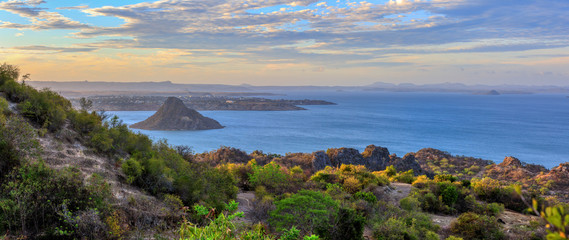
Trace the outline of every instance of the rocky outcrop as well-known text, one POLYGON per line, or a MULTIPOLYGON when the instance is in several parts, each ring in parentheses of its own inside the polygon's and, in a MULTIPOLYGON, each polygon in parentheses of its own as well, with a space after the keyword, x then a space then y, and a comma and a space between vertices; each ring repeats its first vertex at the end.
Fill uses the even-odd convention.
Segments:
POLYGON ((253 158, 245 152, 239 149, 231 147, 222 146, 219 149, 208 152, 201 153, 196 155, 196 160, 199 162, 204 162, 209 164, 215 166, 222 164, 231 163, 239 163, 246 164, 253 158))
MULTIPOLYGON (((413 170, 416 175, 424 174, 425 172, 412 154, 408 154, 401 158, 394 156, 396 155, 391 156, 387 148, 380 147, 373 145, 368 145, 361 155, 358 150, 351 148, 328 149, 327 156, 329 157, 331 165, 337 167, 343 164, 363 165, 371 171, 379 171, 384 170, 389 166, 393 165, 398 171, 404 171, 413 170)), ((319 168, 327 159, 318 152, 319 157, 314 159, 318 161, 319 168)))
POLYGON ((328 149, 327 153, 330 159, 332 166, 338 167, 339 166, 343 164, 364 165, 363 158, 362 156, 357 149, 351 148, 339 148, 337 149, 328 149))
POLYGON ((397 171, 406 171, 413 170, 414 174, 417 175, 425 174, 425 173, 418 162, 417 162, 415 157, 413 154, 409 153, 402 158, 397 158, 392 160, 392 164, 389 164, 394 166, 397 171))
POLYGON ((390 158, 390 154, 387 148, 375 146, 376 145, 368 145, 362 154, 362 156, 365 160, 365 162, 366 168, 371 169, 374 171, 382 170, 391 164, 390 163, 391 159, 390 158))
POLYGON ((552 190, 561 191, 566 195, 569 191, 569 162, 561 163, 559 166, 555 167, 548 172, 543 172, 535 178, 541 180, 540 182, 544 182, 551 181, 554 183, 552 190))
POLYGON ((328 156, 324 151, 317 151, 312 154, 312 165, 313 171, 318 171, 323 169, 327 166, 331 166, 332 164, 329 157, 328 156))
POLYGON ((132 128, 150 130, 196 130, 219 129, 223 127, 218 121, 205 117, 196 111, 186 107, 180 99, 170 96, 154 115, 143 121, 129 126, 132 128))
POLYGON ((522 162, 518 159, 512 156, 509 156, 504 159, 502 163, 498 164, 498 166, 503 167, 519 168, 523 167, 522 162))
POLYGON ((485 175, 492 178, 503 181, 512 182, 520 182, 529 185, 533 184, 531 182, 536 176, 544 172, 548 171, 546 168, 540 165, 530 164, 525 163, 514 157, 510 156, 504 159, 502 163, 495 165, 493 165, 487 169, 485 175))
POLYGON ((447 152, 431 148, 425 148, 418 151, 413 154, 416 160, 420 165, 422 169, 426 171, 427 175, 432 174, 439 174, 445 172, 456 175, 463 179, 469 179, 484 171, 486 166, 493 164, 492 161, 483 159, 463 156, 454 156, 447 152))

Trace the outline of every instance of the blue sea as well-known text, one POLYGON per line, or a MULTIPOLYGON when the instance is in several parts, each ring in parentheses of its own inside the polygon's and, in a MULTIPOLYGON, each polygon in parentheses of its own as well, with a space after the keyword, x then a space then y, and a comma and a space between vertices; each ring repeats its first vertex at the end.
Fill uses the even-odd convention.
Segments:
MULTIPOLYGON (((537 94, 488 96, 450 93, 407 93, 373 92, 296 92, 272 98, 299 99, 316 99, 334 102, 339 105, 305 106, 306 111, 200 111, 203 115, 215 119, 226 127, 222 129, 198 131, 156 131, 136 130, 151 136, 153 140, 166 139, 171 145, 189 145, 198 153, 214 150, 222 146, 232 146, 246 151, 261 150, 266 153, 312 152, 329 148, 350 147, 362 151, 369 144, 387 147, 391 153, 399 155, 429 147, 447 151, 454 155, 463 155, 487 159, 499 163, 507 156, 514 156, 525 162, 539 164, 551 168, 563 162, 569 162, 569 99, 564 95, 543 95, 537 94)), ((146 111, 107 112, 116 115, 128 125, 144 120, 155 112, 146 111)))

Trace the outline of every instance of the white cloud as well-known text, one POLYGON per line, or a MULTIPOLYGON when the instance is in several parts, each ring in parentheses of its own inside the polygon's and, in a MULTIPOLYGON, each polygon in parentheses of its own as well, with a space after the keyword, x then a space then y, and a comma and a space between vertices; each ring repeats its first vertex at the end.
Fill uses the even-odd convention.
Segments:
MULTIPOLYGON (((42 8, 44 1, 8 1, 0 3, 0 8, 30 19, 30 24, 0 22, 0 28, 10 28, 39 30, 48 29, 78 29, 74 35, 79 41, 94 42, 75 45, 68 49, 29 47, 24 51, 90 51, 101 48, 110 49, 157 49, 200 50, 198 57, 210 58, 221 51, 239 53, 232 55, 223 55, 225 60, 237 61, 237 56, 248 55, 246 61, 257 63, 286 59, 301 64, 309 63, 341 66, 347 63, 389 66, 381 59, 392 54, 431 54, 442 53, 515 51, 564 47, 569 45, 567 29, 569 2, 561 0, 523 1, 506 0, 502 1, 478 0, 474 1, 458 0, 392 0, 382 5, 365 1, 347 1, 347 5, 331 6, 320 0, 196 0, 190 1, 168 0, 152 1, 126 5, 91 8, 86 6, 62 7, 58 9, 75 9, 94 16, 105 16, 123 19, 125 23, 117 27, 91 26, 73 20, 59 13, 42 8), (107 42, 93 39, 115 37, 107 42), (300 45, 308 42, 314 44, 308 47, 300 45)), ((168 64, 179 66, 188 62, 180 61, 168 64)))
POLYGON ((42 0, 28 0, 22 1, 10 0, 12 1, 0 2, 0 10, 4 10, 21 16, 29 20, 31 24, 19 24, 8 22, 2 22, 0 28, 32 29, 35 30, 60 29, 73 29, 88 28, 89 26, 76 21, 74 21, 56 12, 45 11, 45 9, 37 6, 46 2, 42 0))

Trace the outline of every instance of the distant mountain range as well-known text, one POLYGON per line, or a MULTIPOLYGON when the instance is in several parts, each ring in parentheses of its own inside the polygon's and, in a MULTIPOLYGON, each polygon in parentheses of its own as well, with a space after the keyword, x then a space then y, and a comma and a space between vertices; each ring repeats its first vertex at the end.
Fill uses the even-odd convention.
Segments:
POLYGON ((411 83, 392 84, 392 83, 377 82, 369 85, 361 86, 255 86, 246 84, 238 85, 210 84, 183 84, 173 83, 169 81, 157 82, 90 82, 86 81, 66 82, 44 81, 27 81, 28 84, 37 88, 49 88, 64 95, 73 94, 79 95, 84 94, 94 95, 115 94, 118 92, 127 93, 141 92, 145 93, 194 92, 239 92, 243 93, 254 92, 287 91, 378 91, 401 92, 455 92, 462 93, 483 94, 491 91, 495 91, 501 94, 519 94, 542 93, 569 93, 569 86, 554 86, 502 85, 467 85, 460 83, 443 83, 419 85, 411 83))

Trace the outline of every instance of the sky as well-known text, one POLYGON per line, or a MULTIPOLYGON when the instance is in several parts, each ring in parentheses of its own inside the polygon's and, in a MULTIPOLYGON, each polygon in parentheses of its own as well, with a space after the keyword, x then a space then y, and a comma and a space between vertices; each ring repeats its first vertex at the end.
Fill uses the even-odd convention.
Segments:
POLYGON ((128 82, 151 81, 170 81, 178 83, 197 83, 275 85, 367 85, 375 82, 424 84, 448 82, 470 84, 560 85, 569 87, 569 0, 370 0, 366 1, 320 0, 173 0, 148 1, 128 0, 95 0, 89 1, 63 0, 11 0, 0 2, 0 61, 19 66, 24 73, 30 73, 32 81, 115 81, 128 82))

